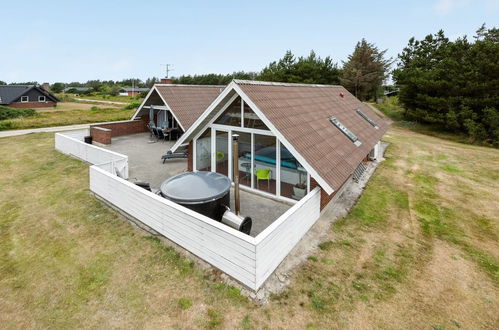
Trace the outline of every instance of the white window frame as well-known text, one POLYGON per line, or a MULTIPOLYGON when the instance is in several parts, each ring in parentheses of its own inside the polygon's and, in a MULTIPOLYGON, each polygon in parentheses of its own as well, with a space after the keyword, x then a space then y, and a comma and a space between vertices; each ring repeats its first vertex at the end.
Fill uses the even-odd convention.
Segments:
POLYGON ((46 102, 46 97, 44 96, 38 96, 38 102, 46 102))
POLYGON ((29 96, 21 96, 21 103, 28 103, 29 101, 29 96))

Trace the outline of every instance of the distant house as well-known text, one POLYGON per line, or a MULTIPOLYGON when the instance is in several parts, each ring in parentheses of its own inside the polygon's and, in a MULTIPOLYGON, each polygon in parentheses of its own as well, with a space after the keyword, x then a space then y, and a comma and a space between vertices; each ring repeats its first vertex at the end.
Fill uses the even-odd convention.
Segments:
POLYGON ((91 88, 87 87, 81 87, 69 86, 64 89, 64 92, 71 93, 82 93, 87 91, 91 88))
POLYGON ((138 95, 143 92, 147 92, 151 89, 147 88, 121 88, 119 92, 119 95, 124 96, 134 96, 138 95))
POLYGON ((34 85, 5 85, 0 87, 0 105, 16 108, 38 108, 55 107, 59 101, 56 97, 41 87, 34 85))

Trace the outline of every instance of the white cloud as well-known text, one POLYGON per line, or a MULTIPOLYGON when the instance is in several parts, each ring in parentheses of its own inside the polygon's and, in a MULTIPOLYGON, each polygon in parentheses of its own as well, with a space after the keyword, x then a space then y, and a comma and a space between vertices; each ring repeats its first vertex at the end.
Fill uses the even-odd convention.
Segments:
POLYGON ((434 11, 438 14, 443 15, 447 15, 452 12, 456 10, 464 7, 469 4, 470 0, 437 0, 435 4, 433 6, 434 11))

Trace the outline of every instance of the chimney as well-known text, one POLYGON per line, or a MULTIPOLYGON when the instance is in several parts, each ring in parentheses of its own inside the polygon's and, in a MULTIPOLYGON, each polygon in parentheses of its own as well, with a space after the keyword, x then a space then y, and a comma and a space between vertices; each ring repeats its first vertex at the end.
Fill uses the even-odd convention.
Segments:
POLYGON ((44 82, 41 87, 46 91, 49 91, 50 84, 48 82, 44 82))
POLYGON ((163 84, 172 84, 173 82, 174 81, 170 78, 161 78, 160 83, 163 84))

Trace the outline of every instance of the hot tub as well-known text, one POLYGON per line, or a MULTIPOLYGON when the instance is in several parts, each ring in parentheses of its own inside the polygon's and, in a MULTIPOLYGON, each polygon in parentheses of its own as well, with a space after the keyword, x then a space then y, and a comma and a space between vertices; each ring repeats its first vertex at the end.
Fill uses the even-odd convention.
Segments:
POLYGON ((160 188, 162 196, 172 201, 220 222, 224 213, 230 205, 230 192, 231 182, 228 177, 218 173, 200 171, 198 172, 188 172, 177 175, 163 182, 160 188))

